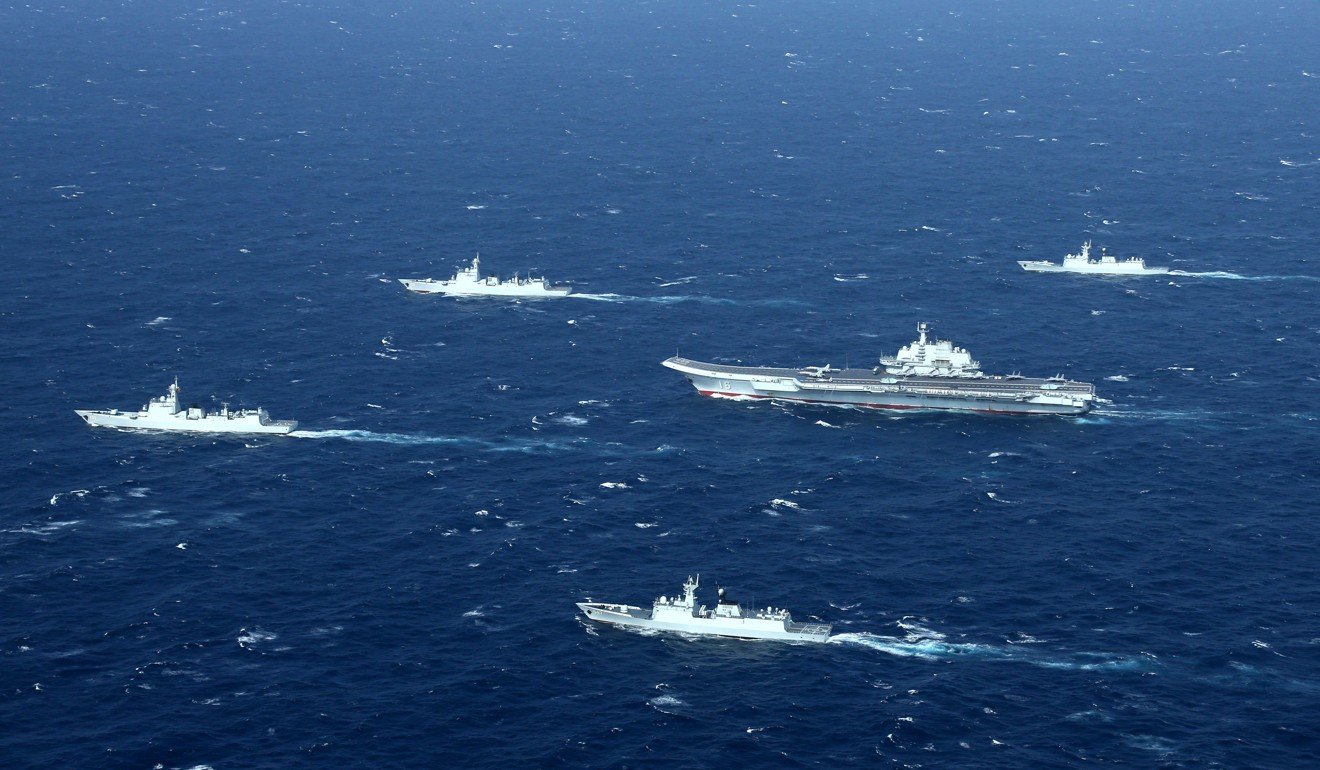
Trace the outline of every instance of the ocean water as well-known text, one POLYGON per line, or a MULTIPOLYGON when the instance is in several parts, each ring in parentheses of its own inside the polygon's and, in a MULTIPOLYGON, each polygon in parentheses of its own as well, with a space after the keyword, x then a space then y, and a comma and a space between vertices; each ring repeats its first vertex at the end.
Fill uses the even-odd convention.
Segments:
POLYGON ((0 529, 0 766, 152 768, 427 767, 1314 767, 1320 763, 1320 527, 1317 510, 1320 74, 1315 3, 604 3, 235 3, 215 2, 3 6, 0 244, 4 493, 0 529), (706 400, 658 362, 669 355, 776 365, 865 363, 910 341, 919 320, 970 348, 988 370, 1093 380, 1106 405, 1080 420, 881 412, 706 400), (573 606, 586 598, 645 604, 699 571, 705 585, 836 625, 829 645, 783 645, 648 635, 587 625, 573 606), (188 401, 265 407, 302 425, 292 438, 191 437, 88 430, 72 409, 138 406, 178 375, 188 401), (589 296, 545 302, 463 301, 406 294, 395 278, 446 275, 476 252, 497 273, 536 270, 589 296), (1132 280, 1025 274, 1016 259, 1057 259, 1085 239, 1177 272, 1132 280))

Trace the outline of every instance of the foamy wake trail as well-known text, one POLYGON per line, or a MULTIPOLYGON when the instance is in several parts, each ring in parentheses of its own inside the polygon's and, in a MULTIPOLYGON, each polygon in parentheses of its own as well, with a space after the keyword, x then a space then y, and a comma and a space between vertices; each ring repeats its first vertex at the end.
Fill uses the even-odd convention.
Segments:
POLYGON ((859 645, 891 655, 937 661, 967 659, 1018 662, 1049 668, 1086 671, 1103 670, 1128 671, 1142 669, 1142 661, 1103 653, 1077 653, 1066 655, 1052 655, 1039 653, 1031 648, 970 643, 955 643, 936 638, 922 639, 904 639, 860 632, 835 634, 829 638, 829 643, 859 645))
POLYGON ((573 293, 567 297, 574 298, 617 303, 632 302, 636 303, 673 304, 688 302, 722 305, 800 306, 804 303, 798 301, 785 299, 739 300, 701 295, 653 296, 639 296, 612 294, 573 293))
POLYGON ((511 439, 500 441, 493 441, 468 437, 456 437, 393 433, 380 433, 363 430, 325 430, 317 431, 297 430, 287 434, 291 437, 311 439, 339 439, 354 442, 368 442, 418 446, 431 445, 443 445, 463 447, 472 447, 488 451, 503 452, 522 452, 527 453, 573 449, 572 444, 511 439))
POLYGON ((1213 415, 1204 411, 1159 410, 1155 409, 1146 410, 1136 409, 1108 408, 1093 410, 1089 416, 1078 418, 1077 422, 1099 422, 1114 419, 1137 421, 1172 421, 1205 420, 1213 415))
POLYGON ((1207 278, 1254 281, 1280 281, 1289 280, 1320 281, 1320 276, 1290 275, 1265 275, 1253 276, 1221 271, 1197 272, 1171 270, 1168 274, 1173 276, 1207 278))

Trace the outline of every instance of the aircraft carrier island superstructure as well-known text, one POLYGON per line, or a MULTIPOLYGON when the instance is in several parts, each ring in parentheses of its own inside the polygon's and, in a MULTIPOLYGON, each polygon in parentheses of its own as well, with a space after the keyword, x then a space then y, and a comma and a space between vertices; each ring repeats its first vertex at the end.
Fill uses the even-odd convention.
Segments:
POLYGON ((1095 402, 1094 385, 1068 380, 1060 375, 1048 378, 1030 378, 1019 375, 985 375, 968 351, 947 340, 931 340, 927 323, 918 324, 919 338, 893 356, 881 357, 877 367, 866 369, 808 366, 801 369, 734 366, 675 357, 665 360, 662 365, 685 374, 701 395, 739 399, 763 399, 889 409, 932 409, 1008 413, 1078 415, 1088 412, 1095 402))

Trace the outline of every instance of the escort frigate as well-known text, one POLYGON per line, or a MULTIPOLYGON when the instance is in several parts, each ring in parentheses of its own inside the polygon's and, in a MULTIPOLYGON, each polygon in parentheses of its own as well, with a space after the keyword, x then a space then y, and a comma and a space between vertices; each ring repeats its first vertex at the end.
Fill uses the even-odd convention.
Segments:
POLYGON ((879 366, 867 369, 808 366, 800 369, 735 366, 672 357, 661 363, 685 375, 701 395, 738 399, 763 399, 889 409, 934 409, 1009 413, 1077 415, 1090 411, 1096 398, 1093 384, 1067 380, 1061 375, 1043 379, 1017 375, 985 375, 967 350, 953 345, 949 340, 931 340, 927 323, 919 323, 919 338, 893 356, 879 358, 879 366))
POLYGON ((808 642, 827 642, 831 628, 830 624, 793 622, 790 612, 781 608, 745 609, 737 602, 726 597, 724 589, 719 589, 718 603, 712 608, 697 604, 696 593, 699 583, 699 576, 687 579, 683 585, 683 597, 658 597, 650 610, 635 606, 606 603, 583 602, 576 604, 589 619, 618 626, 701 635, 750 639, 808 642))
POLYGON ((1124 276, 1135 275, 1167 274, 1171 271, 1166 267, 1147 267, 1143 258, 1135 257, 1119 260, 1102 252, 1098 260, 1092 260, 1089 255, 1092 244, 1088 239, 1083 245, 1080 254, 1066 254, 1061 265, 1046 261, 1019 261, 1019 265, 1025 270, 1033 272, 1060 272, 1124 276))
POLYGON ((398 279, 408 290, 420 293, 434 293, 457 296, 486 296, 531 298, 542 297, 547 298, 568 296, 572 291, 571 287, 551 285, 545 278, 520 277, 516 275, 508 281, 503 281, 496 276, 482 276, 480 272, 480 258, 478 254, 469 266, 460 269, 453 278, 446 280, 420 279, 398 279))
POLYGON ((219 412, 210 412, 199 406, 183 407, 179 400, 180 390, 177 378, 169 387, 166 395, 154 398, 138 411, 104 410, 74 410, 89 426, 128 429, 214 433, 270 434, 288 434, 296 428, 298 422, 290 420, 271 420, 265 409, 231 411, 225 403, 219 412))

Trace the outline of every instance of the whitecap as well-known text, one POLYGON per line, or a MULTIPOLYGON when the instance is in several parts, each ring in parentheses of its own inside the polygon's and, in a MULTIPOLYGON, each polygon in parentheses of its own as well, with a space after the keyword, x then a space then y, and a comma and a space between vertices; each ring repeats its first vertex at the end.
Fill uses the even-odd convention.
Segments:
POLYGON ((776 498, 769 502, 772 506, 788 508, 795 510, 800 510, 801 506, 797 503, 792 501, 776 498))
POLYGON ((76 489, 65 492, 56 493, 50 498, 49 505, 53 506, 57 505, 61 497, 68 496, 72 496, 81 499, 91 492, 87 489, 76 489))
POLYGON ((648 704, 657 710, 663 713, 674 714, 673 710, 687 705, 683 700, 671 695, 665 694, 653 698, 648 701, 648 704))
POLYGON ((259 628, 250 629, 242 628, 236 640, 240 646, 246 649, 253 649, 256 645, 276 639, 277 635, 259 628))
POLYGON ((907 640, 912 641, 929 639, 942 640, 946 638, 944 634, 925 627, 915 620, 910 617, 905 617, 896 622, 897 626, 907 632, 907 640))
POLYGON ((172 526, 178 523, 177 520, 163 516, 165 511, 158 509, 153 509, 143 512, 127 514, 120 517, 121 526, 132 528, 148 528, 172 526))
POLYGON ((1174 742, 1170 739, 1158 736, 1124 734, 1123 737, 1128 744, 1136 748, 1162 754, 1168 754, 1173 752, 1176 746, 1174 742))
POLYGON ((760 399, 755 396, 739 394, 712 393, 709 397, 717 399, 736 401, 756 401, 760 399))
POLYGON ((65 521, 51 521, 41 524, 31 524, 4 531, 13 534, 26 534, 42 536, 52 535, 66 528, 72 527, 82 523, 82 520, 67 520, 65 521))
POLYGON ((603 482, 599 485, 601 488, 612 489, 628 489, 629 485, 624 482, 603 482))

